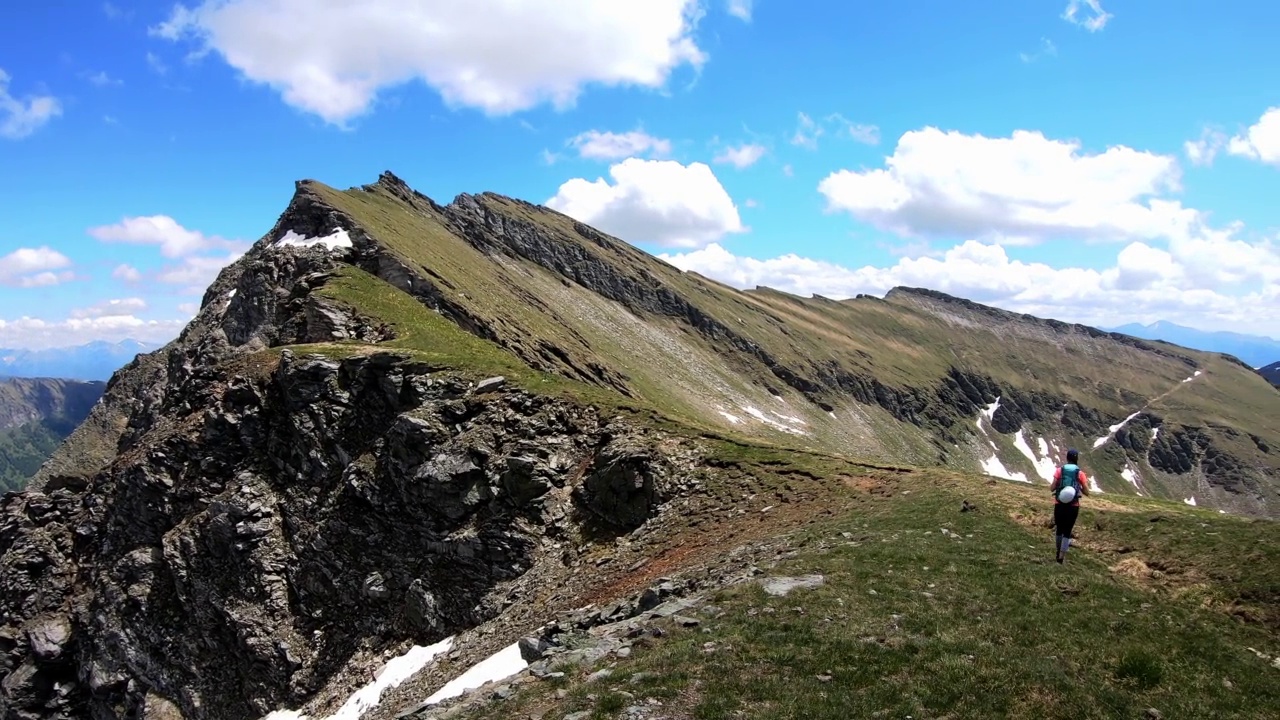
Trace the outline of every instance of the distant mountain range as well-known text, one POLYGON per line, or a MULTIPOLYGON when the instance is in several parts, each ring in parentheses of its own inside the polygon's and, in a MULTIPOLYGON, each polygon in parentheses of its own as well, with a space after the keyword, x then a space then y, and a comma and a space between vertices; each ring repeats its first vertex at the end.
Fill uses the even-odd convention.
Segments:
POLYGON ((1149 340, 1159 340, 1198 350, 1231 354, 1255 369, 1280 361, 1280 341, 1267 337, 1220 331, 1203 331, 1164 321, 1158 321, 1147 325, 1134 323, 1105 329, 1149 340))
POLYGON ((138 354, 157 349, 159 345, 129 339, 114 343, 97 341, 78 346, 37 350, 0 349, 0 377, 57 378, 87 381, 108 380, 114 372, 133 360, 138 354))
POLYGON ((100 381, 84 382, 43 378, 13 378, 0 381, 0 491, 21 489, 62 441, 83 421, 103 393, 106 384, 100 381))
POLYGON ((1280 387, 1280 361, 1278 361, 1258 370, 1260 374, 1274 385, 1280 387))

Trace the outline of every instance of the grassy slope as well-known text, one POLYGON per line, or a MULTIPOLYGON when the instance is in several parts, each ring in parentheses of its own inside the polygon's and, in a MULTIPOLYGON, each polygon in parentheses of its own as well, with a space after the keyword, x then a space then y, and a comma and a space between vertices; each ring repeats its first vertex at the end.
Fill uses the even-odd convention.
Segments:
MULTIPOLYGON (((576 669, 561 680, 523 687, 516 697, 464 717, 522 717, 526 713, 550 719, 587 709, 593 718, 625 718, 624 707, 658 700, 667 718, 762 718, 941 717, 1088 718, 1138 717, 1150 706, 1170 717, 1268 717, 1280 703, 1280 669, 1251 652, 1280 653, 1280 566, 1264 560, 1280 556, 1280 545, 1271 522, 1250 522, 1149 500, 1089 502, 1077 530, 1080 541, 1063 567, 1053 562, 1043 494, 1004 483, 987 483, 932 470, 887 480, 838 484, 830 493, 856 496, 856 509, 813 523, 794 535, 798 550, 769 574, 824 574, 826 585, 777 599, 750 583, 718 592, 710 601, 724 614, 702 614, 702 627, 639 642, 629 658, 605 661, 614 674, 589 684, 585 676, 602 666, 576 669), (977 503, 979 512, 959 513, 964 499, 977 503), (1147 575, 1144 563, 1164 570, 1147 575)), ((814 462, 799 455, 748 461, 761 476, 814 462)), ((833 476, 828 461, 808 469, 833 476)))
MULTIPOLYGON (((475 199, 491 213, 533 226, 565 245, 609 264, 619 276, 644 286, 664 288, 766 352, 784 366, 810 380, 832 364, 896 387, 929 389, 938 385, 952 366, 990 376, 1000 385, 1064 396, 1119 420, 1162 395, 1149 409, 1170 422, 1235 428, 1238 433, 1215 433, 1215 440, 1250 465, 1273 468, 1277 460, 1260 451, 1249 435, 1258 435, 1269 447, 1280 447, 1280 398, 1256 374, 1212 355, 1164 345, 1166 356, 1071 329, 1052 329, 1037 320, 910 295, 840 301, 797 297, 766 289, 743 292, 677 269, 623 242, 583 237, 565 215, 487 193, 475 199), (1196 366, 1206 370, 1194 383, 1181 384, 1196 366)), ((422 199, 406 204, 382 184, 342 191, 312 182, 308 186, 326 202, 357 219, 376 239, 494 332, 504 345, 556 372, 566 373, 566 363, 539 348, 543 341, 557 347, 578 371, 597 363, 624 378, 630 393, 688 424, 742 434, 784 445, 927 465, 938 458, 925 429, 894 421, 881 407, 863 405, 832 391, 825 398, 838 408, 833 418, 787 386, 756 359, 700 335, 682 317, 658 317, 630 311, 561 276, 577 269, 549 270, 528 261, 486 256, 449 230, 439 208, 422 199), (806 435, 791 435, 749 416, 752 409, 801 419, 806 435)), ((1109 492, 1131 493, 1133 488, 1118 477, 1126 458, 1110 446, 1091 458, 1109 492)), ((1170 497, 1185 494, 1195 482, 1146 471, 1147 488, 1170 497)), ((1031 466, 1005 442, 998 442, 1005 466, 1033 475, 1031 466)), ((1090 455, 1093 437, 1058 436, 1059 445, 1078 444, 1090 455)), ((963 449, 947 458, 949 463, 967 463, 963 449)), ((1028 428, 1031 438, 1054 428, 1028 428)))

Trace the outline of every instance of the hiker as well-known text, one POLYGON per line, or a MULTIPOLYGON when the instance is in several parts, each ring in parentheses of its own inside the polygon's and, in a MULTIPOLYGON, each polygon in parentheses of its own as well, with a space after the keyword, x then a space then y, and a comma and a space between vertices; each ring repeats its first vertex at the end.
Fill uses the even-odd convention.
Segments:
POLYGON ((1059 564, 1063 563, 1072 538, 1072 532, 1078 517, 1081 495, 1089 495, 1087 474, 1078 466, 1078 451, 1072 447, 1066 454, 1066 463, 1056 469, 1050 489, 1055 498, 1054 515, 1054 523, 1056 530, 1056 559, 1059 564))

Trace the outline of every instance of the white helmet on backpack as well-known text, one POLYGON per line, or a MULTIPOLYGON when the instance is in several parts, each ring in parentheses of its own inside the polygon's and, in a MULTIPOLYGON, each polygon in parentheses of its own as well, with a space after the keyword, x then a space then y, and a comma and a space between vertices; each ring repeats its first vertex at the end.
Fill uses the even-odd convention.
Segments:
POLYGON ((1057 497, 1060 502, 1065 504, 1073 502, 1076 498, 1076 489, 1072 486, 1068 486, 1061 489, 1058 493, 1057 497))

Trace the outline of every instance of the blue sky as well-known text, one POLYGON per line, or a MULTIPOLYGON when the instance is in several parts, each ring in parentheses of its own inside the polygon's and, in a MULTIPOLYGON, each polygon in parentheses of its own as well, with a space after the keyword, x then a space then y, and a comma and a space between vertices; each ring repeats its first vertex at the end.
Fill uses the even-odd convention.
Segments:
POLYGON ((927 286, 1016 310, 1102 325, 1157 319, 1280 336, 1280 102, 1277 4, 1026 0, 979 3, 865 3, 764 0, 438 0, 370 0, 358 5, 317 0, 213 0, 184 5, 161 2, 80 3, 73 18, 57 3, 7 3, 0 14, 0 347, 45 347, 128 337, 161 342, 177 335, 216 271, 271 228, 301 177, 343 187, 370 182, 388 168, 436 200, 488 190, 549 204, 687 268, 736 284, 842 297, 904 284, 927 286))

